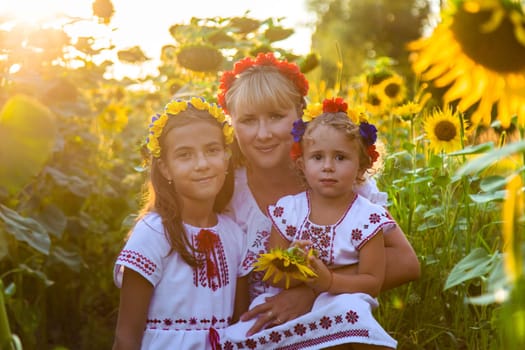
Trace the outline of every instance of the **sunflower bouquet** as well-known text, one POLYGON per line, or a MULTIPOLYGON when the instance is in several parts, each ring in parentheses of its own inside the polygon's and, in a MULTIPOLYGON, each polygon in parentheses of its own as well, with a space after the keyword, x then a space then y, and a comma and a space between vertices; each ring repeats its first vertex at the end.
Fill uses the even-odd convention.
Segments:
POLYGON ((267 281, 273 276, 272 283, 277 283, 284 278, 285 280, 285 288, 289 289, 291 280, 293 279, 301 281, 305 281, 310 278, 317 277, 317 275, 310 267, 308 263, 308 258, 313 255, 316 255, 314 249, 310 249, 306 252, 297 246, 294 246, 286 249, 280 248, 275 248, 271 250, 268 253, 260 254, 258 259, 254 264, 254 271, 266 271, 262 281, 267 281))

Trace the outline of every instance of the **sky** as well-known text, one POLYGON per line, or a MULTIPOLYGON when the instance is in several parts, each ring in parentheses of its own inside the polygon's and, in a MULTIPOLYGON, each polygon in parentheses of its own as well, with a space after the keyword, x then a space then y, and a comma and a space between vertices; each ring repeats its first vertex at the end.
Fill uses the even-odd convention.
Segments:
MULTIPOLYGON (((284 17, 283 26, 295 29, 295 34, 279 43, 281 47, 292 50, 298 54, 304 54, 309 52, 313 27, 314 15, 306 11, 305 0, 147 0, 112 0, 115 10, 110 26, 106 32, 97 34, 107 37, 120 49, 124 49, 139 45, 147 56, 154 59, 158 58, 162 46, 174 42, 169 32, 169 27, 178 23, 188 23, 191 17, 209 17, 220 16, 225 17, 242 16, 249 10, 248 16, 253 18, 260 19, 284 17)), ((31 23, 35 23, 58 13, 87 18, 91 16, 91 11, 92 0, 0 0, 0 17, 17 18, 31 23)))

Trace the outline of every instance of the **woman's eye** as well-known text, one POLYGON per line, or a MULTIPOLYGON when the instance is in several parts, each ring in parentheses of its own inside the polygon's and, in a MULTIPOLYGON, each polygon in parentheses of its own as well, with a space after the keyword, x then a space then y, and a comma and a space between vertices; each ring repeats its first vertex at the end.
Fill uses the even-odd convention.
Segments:
POLYGON ((216 147, 208 149, 207 153, 213 155, 214 155, 222 151, 222 148, 218 147, 216 147))

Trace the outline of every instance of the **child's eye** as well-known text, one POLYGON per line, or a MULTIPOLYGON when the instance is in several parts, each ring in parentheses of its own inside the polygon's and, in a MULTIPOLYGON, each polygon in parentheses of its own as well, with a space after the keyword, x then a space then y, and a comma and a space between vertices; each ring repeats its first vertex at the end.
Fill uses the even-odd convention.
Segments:
POLYGON ((251 124, 255 122, 256 118, 252 117, 243 117, 240 119, 240 123, 245 124, 251 124))
POLYGON ((180 153, 176 153, 175 156, 178 159, 187 159, 192 157, 191 152, 178 152, 180 153))
POLYGON ((281 114, 273 114, 269 117, 273 120, 280 120, 284 118, 285 117, 281 114))
POLYGON ((322 155, 318 154, 313 154, 312 157, 312 159, 316 160, 320 160, 322 159, 322 155))
POLYGON ((335 160, 340 161, 344 160, 345 159, 347 158, 343 155, 336 155, 335 158, 335 160))

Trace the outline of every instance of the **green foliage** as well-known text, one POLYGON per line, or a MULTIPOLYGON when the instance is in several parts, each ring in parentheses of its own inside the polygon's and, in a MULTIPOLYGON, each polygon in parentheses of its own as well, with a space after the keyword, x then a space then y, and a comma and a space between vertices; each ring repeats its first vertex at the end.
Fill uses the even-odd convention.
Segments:
POLYGON ((406 1, 395 1, 383 0, 379 1, 361 0, 307 0, 309 7, 314 11, 319 12, 315 31, 312 38, 312 49, 320 54, 322 58, 320 79, 328 82, 328 85, 334 85, 338 71, 342 65, 342 79, 346 80, 359 74, 367 60, 385 56, 393 58, 398 65, 398 70, 407 76, 411 75, 408 63, 408 53, 405 49, 406 43, 419 37, 429 12, 429 3, 425 1, 410 0, 406 1))
POLYGON ((19 95, 11 98, 7 101, 0 112, 0 162, 2 166, 0 173, 0 183, 9 193, 16 193, 39 172, 51 153, 55 140, 57 129, 54 116, 49 109, 37 101, 26 96, 19 95))

